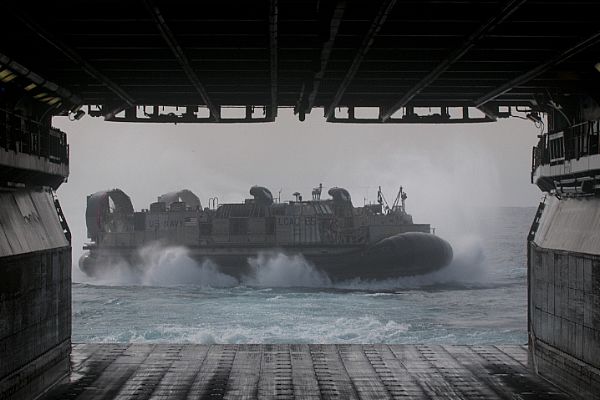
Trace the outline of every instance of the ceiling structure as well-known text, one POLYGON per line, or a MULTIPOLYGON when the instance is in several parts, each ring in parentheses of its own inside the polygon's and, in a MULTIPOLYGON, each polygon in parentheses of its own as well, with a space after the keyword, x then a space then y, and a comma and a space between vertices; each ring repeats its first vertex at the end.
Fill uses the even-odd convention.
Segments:
POLYGON ((148 122, 254 122, 275 121, 278 107, 292 107, 302 120, 310 111, 322 113, 331 122, 403 123, 408 122, 484 122, 509 115, 514 109, 537 111, 540 98, 598 92, 600 73, 600 2, 593 0, 412 0, 285 0, 192 2, 172 0, 92 1, 60 1, 16 5, 0 15, 0 83, 21 86, 52 106, 56 114, 87 105, 89 114, 115 121, 148 122))

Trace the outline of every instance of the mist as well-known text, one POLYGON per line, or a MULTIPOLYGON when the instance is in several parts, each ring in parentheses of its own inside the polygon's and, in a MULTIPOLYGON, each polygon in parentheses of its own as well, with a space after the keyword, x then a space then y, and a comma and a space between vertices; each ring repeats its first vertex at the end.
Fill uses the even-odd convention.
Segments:
POLYGON ((293 192, 298 191, 308 197, 312 188, 322 182, 325 188, 339 186, 349 189, 355 205, 376 200, 377 186, 382 186, 388 202, 392 202, 400 185, 408 192, 407 209, 417 223, 430 223, 439 235, 451 241, 460 240, 477 232, 477 209, 505 206, 534 206, 540 197, 539 190, 529 182, 531 148, 537 140, 538 131, 530 122, 517 119, 503 120, 496 123, 451 125, 360 125, 326 123, 317 110, 300 123, 290 110, 282 109, 276 124, 122 124, 88 117, 72 122, 64 117, 54 117, 54 125, 67 133, 70 147, 70 177, 59 189, 58 195, 73 235, 74 281, 83 278, 75 266, 86 238, 85 219, 86 196, 99 190, 119 188, 129 194, 136 209, 145 208, 160 194, 184 188, 194 191, 206 207, 209 197, 218 196, 221 203, 242 201, 253 184, 268 186, 276 197, 281 189, 281 200, 291 199, 293 192))

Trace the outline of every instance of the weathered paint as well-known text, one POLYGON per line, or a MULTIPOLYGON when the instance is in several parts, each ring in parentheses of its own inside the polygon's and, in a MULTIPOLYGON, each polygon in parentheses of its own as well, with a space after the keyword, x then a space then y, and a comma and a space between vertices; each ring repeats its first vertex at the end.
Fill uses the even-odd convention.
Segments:
POLYGON ((69 369, 69 361, 71 326, 71 247, 63 232, 51 193, 44 190, 20 190, 0 193, 0 399, 27 399, 32 398, 66 375, 69 369))
POLYGON ((600 389, 600 199, 593 198, 563 199, 550 198, 541 218, 539 228, 530 247, 530 327, 530 350, 532 354, 534 369, 543 376, 584 398, 598 396, 600 389))
POLYGON ((31 190, 20 190, 8 192, 0 192, 0 257, 4 257, 33 252, 69 246, 59 220, 51 193, 44 190, 37 191, 31 190))
POLYGON ((546 201, 546 205, 534 241, 539 247, 543 248, 596 255, 600 255, 600 198, 593 197, 573 198, 564 198, 560 200, 550 195, 546 201))
POLYGON ((71 248, 68 246, 59 248, 44 250, 0 258, 0 399, 30 399, 68 373, 71 329, 71 248))

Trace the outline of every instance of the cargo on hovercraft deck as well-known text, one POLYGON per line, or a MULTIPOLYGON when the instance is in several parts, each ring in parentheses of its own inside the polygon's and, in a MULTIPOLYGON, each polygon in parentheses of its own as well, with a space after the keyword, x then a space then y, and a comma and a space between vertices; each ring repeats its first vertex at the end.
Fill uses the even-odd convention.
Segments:
POLYGON ((293 193, 295 199, 287 202, 275 201, 270 191, 264 187, 254 186, 249 190, 253 198, 240 203, 218 204, 218 197, 209 198, 209 207, 203 208, 198 197, 188 189, 162 195, 147 209, 135 212, 128 196, 120 189, 98 192, 88 196, 86 214, 88 237, 93 241, 83 246, 88 252, 79 260, 80 269, 91 277, 109 264, 124 260, 133 268, 141 268, 138 250, 152 243, 159 242, 165 245, 185 246, 197 261, 212 260, 222 272, 237 278, 251 274, 249 259, 265 252, 282 252, 289 255, 299 254, 334 280, 358 278, 377 279, 430 273, 447 265, 452 259, 452 248, 446 241, 432 234, 429 224, 415 224, 405 208, 406 194, 401 187, 393 204, 389 206, 380 188, 377 203, 354 207, 347 189, 333 187, 328 192, 330 199, 321 199, 322 185, 312 190, 311 200, 303 200, 299 193, 293 193))

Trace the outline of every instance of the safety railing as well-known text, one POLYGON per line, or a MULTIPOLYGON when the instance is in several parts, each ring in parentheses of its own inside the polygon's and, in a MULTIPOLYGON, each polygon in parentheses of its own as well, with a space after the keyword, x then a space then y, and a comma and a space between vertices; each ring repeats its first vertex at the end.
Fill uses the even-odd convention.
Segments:
POLYGON ((45 158, 54 163, 68 165, 69 159, 69 151, 67 141, 66 134, 58 129, 53 128, 12 111, 0 108, 0 148, 10 151, 32 155, 45 158))
POLYGON ((560 131, 550 132, 540 136, 538 144, 532 148, 532 175, 540 165, 553 165, 562 164, 566 161, 577 159, 587 156, 600 154, 600 120, 593 120, 576 124, 560 131))

